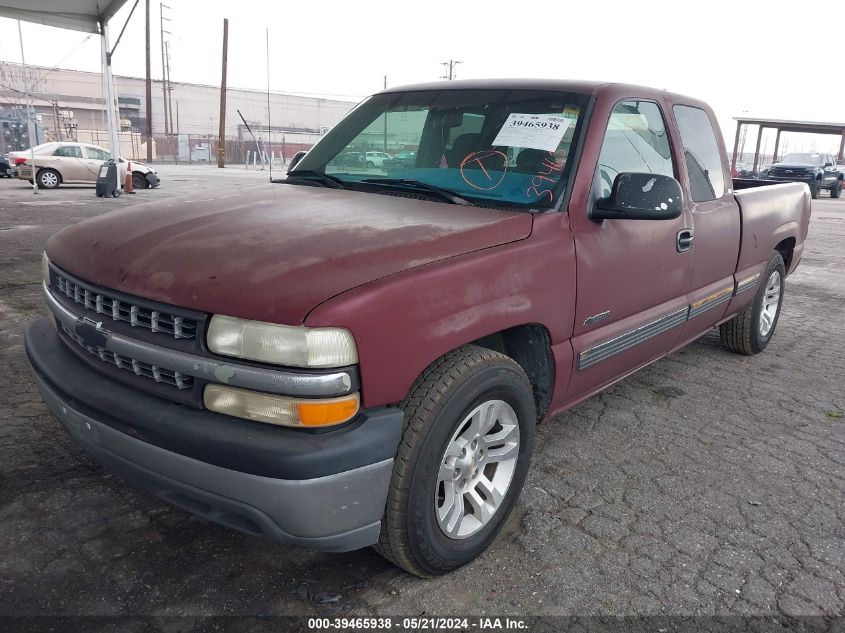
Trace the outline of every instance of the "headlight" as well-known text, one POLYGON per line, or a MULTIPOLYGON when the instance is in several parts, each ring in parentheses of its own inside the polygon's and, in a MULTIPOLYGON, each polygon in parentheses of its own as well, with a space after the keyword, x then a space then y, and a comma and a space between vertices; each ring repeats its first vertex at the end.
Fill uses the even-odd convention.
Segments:
POLYGON ((351 332, 341 328, 311 328, 299 326, 286 326, 219 315, 214 315, 211 319, 206 340, 208 348, 213 352, 224 355, 280 365, 309 368, 322 368, 339 367, 356 364, 358 360, 356 347, 351 332))
POLYGON ((42 278, 44 283, 49 287, 50 283, 49 260, 47 256, 46 251, 42 253, 41 266, 42 278))
POLYGON ((300 427, 322 427, 340 424, 353 418, 358 411, 360 405, 358 393, 338 398, 324 399, 297 399, 214 384, 208 384, 204 391, 203 401, 207 409, 232 416, 283 426, 300 427))

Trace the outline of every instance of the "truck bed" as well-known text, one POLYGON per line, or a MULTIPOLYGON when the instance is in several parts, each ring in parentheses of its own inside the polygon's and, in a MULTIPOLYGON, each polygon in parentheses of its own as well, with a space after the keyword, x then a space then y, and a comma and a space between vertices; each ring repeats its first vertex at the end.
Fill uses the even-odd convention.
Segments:
MULTIPOLYGON (((798 243, 802 244, 806 237, 811 209, 811 199, 808 185, 801 183, 780 183, 774 184, 770 181, 743 179, 734 179, 735 197, 740 208, 741 222, 740 251, 736 270, 741 271, 761 261, 765 261, 770 253, 783 241, 793 239, 796 234, 800 236, 798 243)), ((796 251, 793 263, 797 263, 800 252, 796 251)), ((793 262, 786 262, 788 273, 793 262)))

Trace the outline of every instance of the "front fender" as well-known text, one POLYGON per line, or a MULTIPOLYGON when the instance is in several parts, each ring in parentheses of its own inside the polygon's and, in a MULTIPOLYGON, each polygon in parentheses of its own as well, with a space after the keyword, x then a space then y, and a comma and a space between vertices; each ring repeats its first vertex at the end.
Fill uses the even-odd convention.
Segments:
POLYGON ((554 213, 535 218, 534 231, 524 240, 454 257, 365 284, 332 298, 313 309, 305 319, 306 326, 344 326, 353 333, 358 349, 364 406, 370 407, 396 403, 405 397, 414 381, 434 360, 451 350, 496 332, 523 324, 541 324, 548 330, 553 344, 571 338, 574 319, 575 299, 575 262, 574 243, 563 213, 554 213))

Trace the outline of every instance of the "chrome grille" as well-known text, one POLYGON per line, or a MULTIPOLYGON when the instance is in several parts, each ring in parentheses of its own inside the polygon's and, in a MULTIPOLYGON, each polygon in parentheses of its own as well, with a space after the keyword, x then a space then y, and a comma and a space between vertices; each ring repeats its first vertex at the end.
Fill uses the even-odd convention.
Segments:
POLYGON ((179 389, 190 389, 193 385, 193 377, 179 372, 166 369, 111 352, 101 347, 88 345, 81 337, 63 325, 61 325, 62 332, 88 352, 102 361, 144 377, 173 386, 179 389))
POLYGON ((806 176, 812 174, 811 170, 799 167, 791 168, 774 167, 769 170, 769 176, 777 176, 800 177, 806 176))
POLYGON ((123 302, 114 297, 99 293, 94 289, 67 279, 54 269, 54 275, 58 292, 76 303, 96 312, 107 316, 116 321, 123 321, 128 323, 133 327, 142 327, 152 331, 167 334, 177 339, 195 339, 198 324, 195 320, 144 307, 127 302, 123 302))

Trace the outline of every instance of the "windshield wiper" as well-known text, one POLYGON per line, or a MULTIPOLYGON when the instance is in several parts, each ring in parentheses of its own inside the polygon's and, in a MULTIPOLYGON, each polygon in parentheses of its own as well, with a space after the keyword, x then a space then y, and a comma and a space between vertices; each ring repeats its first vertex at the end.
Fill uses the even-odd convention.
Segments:
POLYGON ((315 178, 329 188, 340 189, 345 189, 344 181, 334 176, 312 169, 294 170, 288 174, 286 179, 273 180, 277 182, 283 183, 289 180, 299 178, 306 179, 315 178))
POLYGON ((370 178, 360 181, 368 184, 383 185, 403 189, 421 191, 434 194, 454 204, 465 206, 475 206, 472 202, 458 195, 451 191, 418 180, 408 179, 382 178, 370 178))

